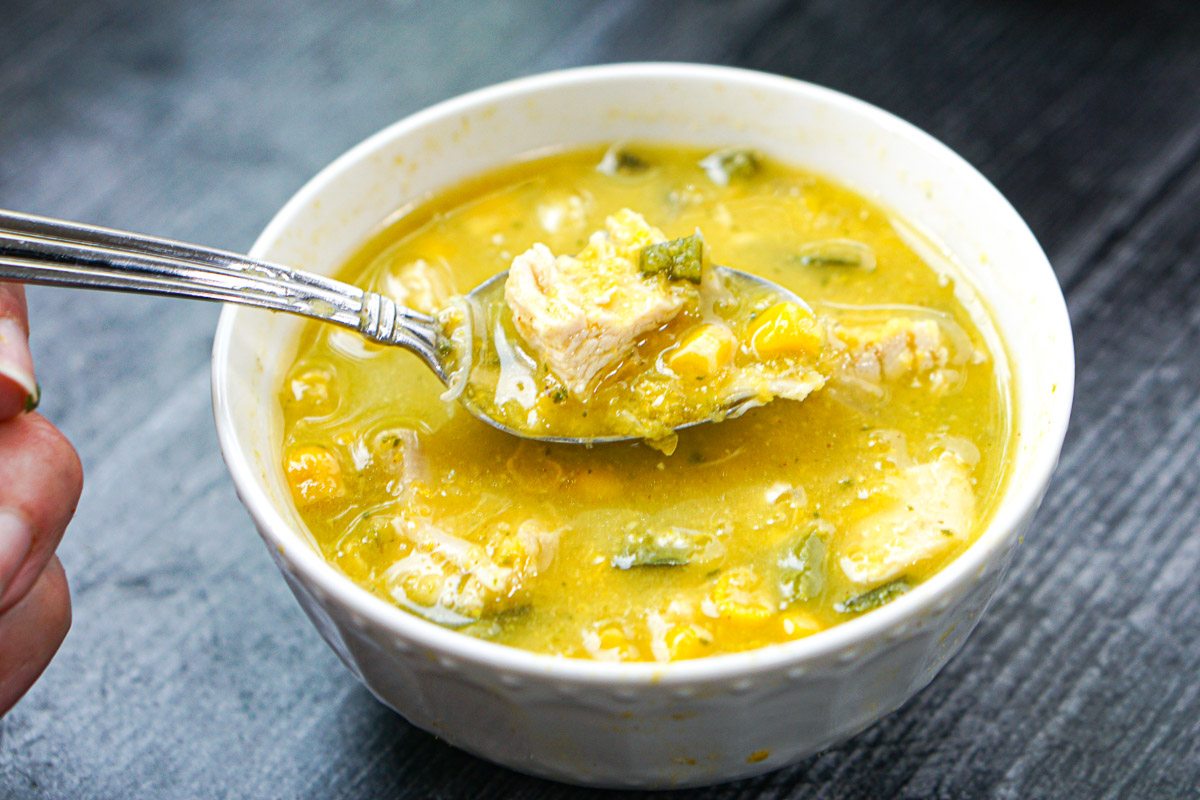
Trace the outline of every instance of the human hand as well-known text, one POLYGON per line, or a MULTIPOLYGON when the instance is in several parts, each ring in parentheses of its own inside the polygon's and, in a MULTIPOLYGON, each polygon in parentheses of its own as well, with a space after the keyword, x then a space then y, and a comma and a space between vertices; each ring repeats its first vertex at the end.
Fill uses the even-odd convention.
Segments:
POLYGON ((42 673, 65 638, 71 619, 69 592, 63 567, 54 553, 79 500, 82 483, 82 472, 78 456, 62 434, 42 416, 32 412, 39 394, 28 344, 28 322, 23 288, 13 284, 0 284, 0 717, 20 699, 42 673))

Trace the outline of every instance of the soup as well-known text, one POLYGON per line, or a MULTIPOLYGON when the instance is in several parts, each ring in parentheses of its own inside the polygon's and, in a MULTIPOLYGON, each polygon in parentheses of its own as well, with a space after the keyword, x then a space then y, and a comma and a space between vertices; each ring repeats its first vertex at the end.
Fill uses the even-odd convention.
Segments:
MULTIPOLYGON (((955 277, 922 260, 911 227, 829 181, 746 150, 701 151, 686 147, 640 144, 565 152, 508 166, 445 192, 404 213, 350 259, 340 276, 450 321, 480 314, 455 298, 541 246, 554 254, 579 254, 633 212, 671 243, 700 235, 710 261, 769 278, 805 300, 812 316, 751 300, 726 316, 731 336, 726 364, 750 363, 757 330, 804 328, 820 345, 802 358, 811 383, 792 397, 778 391, 737 417, 639 441, 586 446, 535 442, 499 431, 472 417, 412 354, 367 343, 351 331, 308 325, 279 393, 284 422, 280 456, 298 511, 326 559, 369 592, 427 619, 478 637, 543 653, 609 660, 675 660, 739 651, 807 636, 879 607, 928 578, 970 544, 990 516, 1003 478, 1010 398, 982 319, 972 319, 956 295, 955 277)), ((676 379, 687 370, 642 357, 703 336, 704 318, 670 318, 634 335, 611 368, 576 376, 571 402, 620 401, 621 365, 642 359, 639 374, 676 379)), ((519 416, 534 402, 552 419, 572 378, 512 325, 502 327, 509 360, 526 364, 529 393, 523 398, 498 394, 496 383, 473 399, 519 416)), ((494 332, 505 311, 497 306, 482 329, 494 332)))

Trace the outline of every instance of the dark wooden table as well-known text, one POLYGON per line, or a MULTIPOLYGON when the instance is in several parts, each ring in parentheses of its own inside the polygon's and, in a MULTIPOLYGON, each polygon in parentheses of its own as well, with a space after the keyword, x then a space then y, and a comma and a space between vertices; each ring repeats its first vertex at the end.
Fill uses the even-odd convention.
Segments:
MULTIPOLYGON (((689 795, 714 798, 1200 797, 1200 92, 1200 7, 1194 2, 1046 0, 817 0, 793 5, 773 0, 454 2, 97 0, 0 1, 0 205, 244 250, 287 197, 328 160, 377 129, 434 101, 505 78, 577 64, 656 59, 734 64, 796 76, 858 95, 924 127, 974 162, 1022 211, 1048 251, 1069 298, 1079 363, 1075 415, 1057 477, 991 611, 950 667, 904 709, 847 743, 785 771, 689 795)), ((83 501, 60 552, 74 586, 75 628, 40 684, 2 721, 0 798, 555 798, 599 795, 513 774, 449 748, 378 705, 340 666, 289 596, 237 500, 220 458, 210 417, 208 363, 216 306, 65 291, 30 291, 45 413, 76 442, 88 476, 83 501)))

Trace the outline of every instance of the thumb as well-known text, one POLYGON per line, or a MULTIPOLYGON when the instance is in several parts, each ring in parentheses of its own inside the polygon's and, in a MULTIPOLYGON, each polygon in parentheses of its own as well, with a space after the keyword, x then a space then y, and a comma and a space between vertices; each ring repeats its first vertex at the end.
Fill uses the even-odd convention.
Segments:
POLYGON ((29 348, 27 311, 23 287, 17 284, 0 284, 0 420, 8 419, 35 407, 41 395, 35 379, 31 353, 29 348))

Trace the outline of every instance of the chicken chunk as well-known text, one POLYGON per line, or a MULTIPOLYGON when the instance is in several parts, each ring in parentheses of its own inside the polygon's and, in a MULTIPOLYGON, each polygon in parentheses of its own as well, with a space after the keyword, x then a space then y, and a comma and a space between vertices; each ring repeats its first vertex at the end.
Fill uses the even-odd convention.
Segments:
POLYGON ((891 490, 889 494, 897 499, 886 507, 860 520, 847 529, 839 563, 846 576, 856 584, 875 585, 902 575, 907 568, 944 553, 954 545, 964 540, 975 520, 975 499, 966 466, 953 454, 943 453, 931 462, 908 466, 887 479, 891 490))
POLYGON ((849 358, 847 367, 856 377, 876 384, 912 373, 921 374, 946 367, 951 361, 952 353, 940 325, 934 319, 915 319, 908 317, 894 317, 881 324, 862 325, 840 324, 833 329, 834 336, 844 345, 849 358))
POLYGON ((505 298, 519 334, 574 396, 582 396, 600 370, 629 354, 641 334, 665 324, 679 312, 687 300, 688 288, 672 284, 662 278, 642 276, 637 265, 638 253, 644 245, 665 241, 665 235, 635 212, 625 209, 606 219, 606 230, 594 233, 578 256, 554 255, 544 244, 537 244, 513 260, 505 287, 505 298))
POLYGON ((394 522, 396 529, 409 543, 407 554, 388 569, 384 576, 389 592, 398 603, 443 624, 465 624, 521 604, 530 581, 547 568, 553 560, 559 533, 532 519, 524 521, 515 531, 504 525, 493 532, 486 544, 478 544, 450 534, 423 518, 398 517, 394 522))
POLYGON ((582 233, 592 205, 591 196, 585 192, 581 194, 571 194, 557 193, 549 195, 537 207, 536 211, 538 220, 541 226, 547 233, 557 234, 561 231, 577 232, 582 233))
POLYGON ((450 298, 457 293, 454 278, 449 266, 444 259, 432 260, 418 259, 391 270, 384 275, 382 289, 384 294, 400 304, 428 314, 434 314, 446 306, 450 298))

